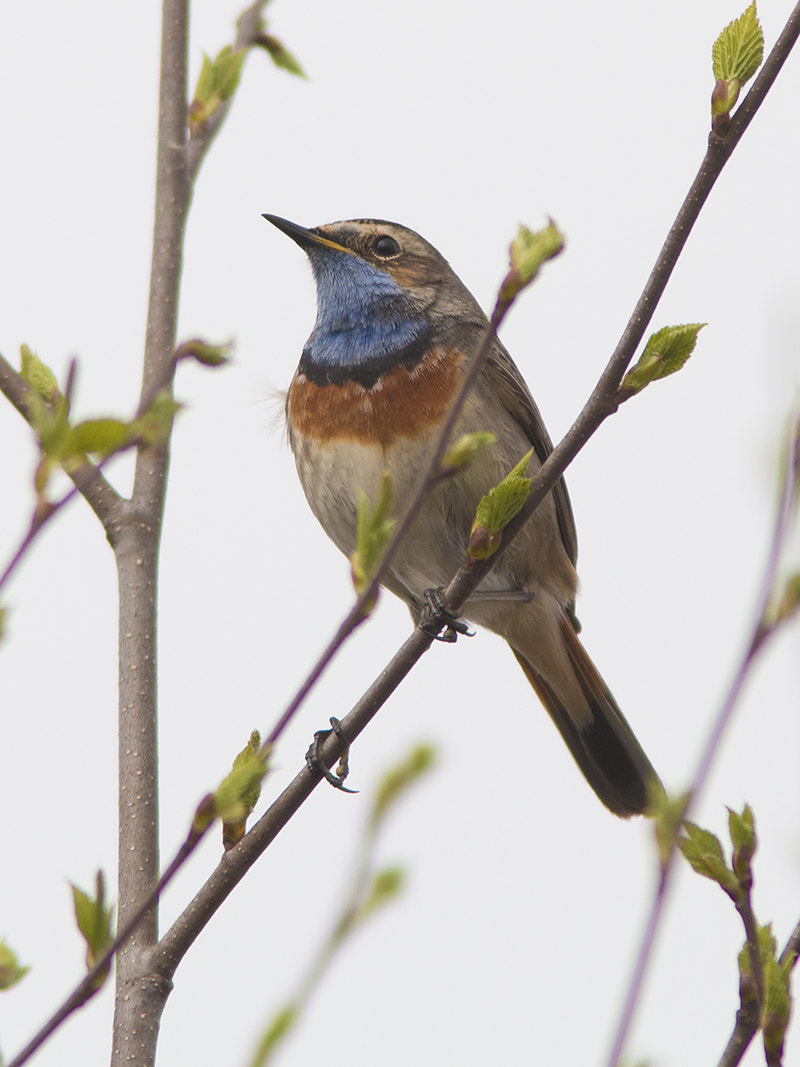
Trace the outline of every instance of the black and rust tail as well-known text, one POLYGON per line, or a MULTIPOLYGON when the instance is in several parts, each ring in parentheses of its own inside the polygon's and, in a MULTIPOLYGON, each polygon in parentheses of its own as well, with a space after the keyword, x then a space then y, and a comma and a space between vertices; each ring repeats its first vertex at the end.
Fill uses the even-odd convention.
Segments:
POLYGON ((550 715, 591 787, 605 806, 618 816, 625 817, 644 813, 653 787, 661 786, 658 777, 604 681, 583 647, 568 619, 562 616, 561 626, 564 648, 585 702, 579 709, 570 707, 554 690, 524 655, 513 649, 515 655, 532 686, 550 715))

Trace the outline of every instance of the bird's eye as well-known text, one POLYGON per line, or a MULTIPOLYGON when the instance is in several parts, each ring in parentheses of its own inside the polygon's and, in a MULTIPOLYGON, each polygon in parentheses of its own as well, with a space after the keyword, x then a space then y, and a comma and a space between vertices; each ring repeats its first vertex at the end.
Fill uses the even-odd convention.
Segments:
POLYGON ((395 239, 386 234, 377 236, 372 245, 372 250, 379 258, 389 259, 399 255, 401 251, 399 244, 395 239))

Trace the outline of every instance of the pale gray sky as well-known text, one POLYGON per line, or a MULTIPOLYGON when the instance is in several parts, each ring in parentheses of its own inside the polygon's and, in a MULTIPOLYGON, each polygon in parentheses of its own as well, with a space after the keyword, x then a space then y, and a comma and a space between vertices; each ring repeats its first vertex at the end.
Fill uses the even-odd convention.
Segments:
MULTIPOLYGON (((569 427, 611 352, 704 152, 708 128, 711 42, 741 8, 724 0, 551 4, 410 0, 404 4, 275 0, 270 27, 301 59, 311 80, 290 79, 259 54, 249 58, 234 109, 201 174, 188 227, 180 336, 236 340, 236 364, 220 372, 183 367, 163 549, 160 653, 163 857, 170 858, 200 797, 216 784, 254 726, 267 732, 350 602, 348 567, 309 514, 275 416, 314 318, 313 283, 302 253, 259 217, 266 210, 309 225, 350 217, 385 217, 415 228, 438 247, 485 307, 491 304, 518 221, 538 226, 549 213, 567 234, 568 248, 512 313, 502 337, 529 382, 555 440, 569 427)), ((208 928, 181 968, 163 1020, 159 1062, 210 1067, 243 1064, 261 1024, 291 993, 336 909, 372 783, 419 738, 439 746, 440 766, 391 822, 380 856, 409 867, 408 892, 343 953, 280 1062, 290 1067, 318 1061, 359 1066, 603 1063, 656 877, 649 826, 617 821, 597 803, 502 642, 487 633, 454 648, 436 645, 353 751, 354 798, 320 788, 208 928)), ((685 788, 745 640, 772 523, 778 433, 798 386, 800 332, 797 193, 800 56, 794 54, 714 192, 653 323, 709 322, 684 372, 649 389, 603 427, 567 473, 578 525, 584 640, 668 787, 685 788)), ((14 5, 2 19, 0 349, 10 359, 25 340, 61 375, 73 354, 81 361, 75 408, 83 415, 133 412, 139 384, 152 221, 158 45, 158 6, 75 1, 68 5, 14 5)), ((89 887, 97 866, 116 872, 116 574, 94 515, 78 500, 44 534, 9 590, 10 636, 2 650, 0 930, 33 971, 0 1001, 0 1048, 10 1058, 79 977, 83 951, 72 929, 67 878, 89 887)), ((798 831, 798 626, 771 647, 752 676, 697 816, 723 834, 727 806, 754 805, 762 844, 757 860, 756 909, 783 942, 799 916, 800 842, 798 831)), ((734 1023, 740 920, 716 886, 680 871, 628 1053, 659 1065, 715 1063, 734 1023)), ((281 744, 266 801, 296 772, 313 731, 348 709, 409 631, 407 610, 386 593, 373 621, 353 639, 281 744)), ((0 561, 12 553, 29 520, 35 452, 23 421, 0 404, 0 561)), ((45 1067, 105 1062, 113 995, 106 989, 35 1061, 45 1067)), ((231 39, 237 4, 204 0, 193 10, 191 68, 231 39)), ((217 838, 197 855, 162 902, 165 928, 216 864, 217 838)), ((769 48, 791 9, 788 0, 760 0, 769 48)), ((110 476, 125 490, 131 468, 119 460, 110 476)), ((784 1062, 800 1064, 797 1034, 784 1062)))

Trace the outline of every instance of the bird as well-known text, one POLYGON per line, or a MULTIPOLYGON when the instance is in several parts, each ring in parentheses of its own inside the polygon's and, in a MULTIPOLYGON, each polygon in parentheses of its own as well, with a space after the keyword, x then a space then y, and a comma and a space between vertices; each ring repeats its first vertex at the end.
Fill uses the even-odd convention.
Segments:
MULTIPOLYGON (((285 399, 286 424, 299 478, 310 508, 336 546, 349 557, 355 548, 358 495, 376 500, 386 471, 391 476, 395 514, 402 514, 424 472, 468 360, 486 326, 487 316, 442 255, 418 233, 395 222, 358 218, 307 228, 269 213, 263 217, 290 238, 308 255, 316 285, 316 320, 285 399)), ((592 789, 608 810, 622 818, 645 813, 660 780, 582 643, 575 614, 577 542, 572 506, 562 477, 461 610, 466 619, 503 637, 592 789)), ((429 592, 445 587, 463 561, 477 504, 532 448, 528 472, 536 472, 552 451, 552 442, 523 376, 495 334, 487 360, 461 411, 453 436, 484 431, 493 433, 496 441, 463 470, 431 489, 381 583, 407 604, 416 620, 421 616, 429 592)))

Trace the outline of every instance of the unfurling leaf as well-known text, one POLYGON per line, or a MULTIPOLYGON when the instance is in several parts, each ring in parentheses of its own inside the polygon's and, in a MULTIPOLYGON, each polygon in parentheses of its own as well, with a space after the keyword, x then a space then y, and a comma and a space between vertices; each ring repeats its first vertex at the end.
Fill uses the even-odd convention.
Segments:
POLYGON ((655 828, 660 861, 662 869, 666 866, 673 846, 678 843, 678 834, 689 799, 689 793, 686 792, 676 797, 670 797, 661 789, 653 788, 648 797, 648 812, 652 814, 655 821, 655 828))
MULTIPOLYGON (((757 999, 758 994, 752 968, 752 961, 749 942, 746 941, 738 956, 740 998, 743 1004, 757 999)), ((776 940, 772 932, 771 924, 758 927, 757 931, 760 959, 764 967, 769 959, 774 959, 777 945, 776 940)))
POLYGON ((474 520, 472 525, 468 547, 468 555, 475 559, 483 559, 493 555, 499 546, 503 530, 522 508, 528 496, 531 479, 525 475, 533 452, 532 448, 497 486, 492 488, 478 503, 474 520))
POLYGON ((623 400, 639 392, 653 381, 663 378, 676 372, 681 369, 693 353, 699 332, 706 324, 698 323, 664 327, 651 335, 637 364, 624 376, 619 391, 623 400))
POLYGON ((435 759, 435 749, 428 744, 420 744, 400 763, 386 772, 378 785, 372 802, 371 822, 373 826, 379 822, 394 803, 402 796, 404 792, 432 767, 435 759))
POLYGON ((559 254, 564 249, 564 238, 552 218, 546 227, 537 231, 533 231, 520 224, 518 235, 509 247, 510 269, 500 288, 498 299, 498 306, 508 306, 514 301, 521 291, 533 281, 543 263, 559 254))
POLYGON ((757 15, 756 3, 752 2, 739 18, 735 19, 722 31, 712 47, 712 62, 714 79, 737 79, 743 86, 752 77, 763 61, 764 37, 757 15))
POLYGON ((741 815, 729 808, 729 830, 733 847, 732 865, 734 872, 741 883, 745 885, 752 882, 751 862, 757 846, 753 812, 749 805, 745 805, 741 815))
POLYGON ((393 499, 393 482, 388 472, 383 472, 377 500, 373 506, 363 490, 359 492, 357 504, 356 546, 351 558, 351 570, 353 583, 357 593, 361 594, 368 585, 390 540, 396 521, 391 515, 393 499))
POLYGON ((131 423, 111 418, 100 418, 87 420, 69 428, 64 440, 62 455, 63 460, 90 453, 109 456, 126 447, 132 441, 134 434, 131 423))
POLYGON ((263 774, 250 773, 251 767, 255 770, 258 766, 252 759, 258 756, 261 745, 261 736, 258 730, 253 730, 247 744, 235 758, 232 767, 232 774, 244 768, 245 778, 244 786, 240 798, 242 811, 236 811, 237 818, 229 819, 223 815, 223 844, 226 851, 234 847, 244 835, 247 817, 252 813, 259 799, 263 774))
POLYGON ((782 1055, 784 1040, 791 1012, 792 1005, 790 987, 790 978, 793 960, 788 959, 782 964, 777 960, 774 949, 764 962, 764 1003, 761 1015, 761 1025, 763 1033, 763 1041, 768 1063, 779 1063, 782 1055))
POLYGON ((442 475, 447 476, 454 474, 470 464, 476 459, 492 444, 497 440, 496 435, 490 432, 476 432, 462 435, 448 450, 442 459, 440 468, 442 475))
POLYGON ((277 67, 304 79, 308 78, 301 65, 297 59, 282 43, 278 38, 266 33, 260 33, 255 39, 254 43, 267 51, 277 67))
MULTIPOLYGON (((71 883, 75 916, 78 928, 86 944, 86 967, 90 970, 104 953, 113 939, 110 905, 106 907, 104 877, 102 871, 98 871, 96 878, 96 895, 93 897, 71 883)), ((111 961, 99 978, 96 987, 99 989, 108 973, 111 961)))
POLYGON ((268 755, 260 749, 260 735, 254 730, 248 743, 235 759, 231 771, 211 796, 210 803, 208 797, 203 801, 195 816, 195 830, 202 830, 215 817, 221 818, 223 824, 243 823, 254 808, 260 794, 260 784, 268 769, 268 755))
POLYGON ((398 896, 404 887, 405 873, 402 868, 395 867, 387 868, 377 872, 374 877, 364 900, 353 917, 353 922, 360 922, 370 917, 380 908, 398 896))
POLYGON ((204 122, 215 112, 222 102, 231 97, 238 87, 245 55, 244 51, 234 52, 230 46, 225 46, 213 61, 204 52, 201 69, 193 98, 189 108, 189 126, 193 133, 198 131, 204 122))
POLYGON ((686 836, 678 839, 677 846, 696 872, 718 883, 725 892, 735 901, 739 898, 740 890, 738 879, 725 861, 720 841, 714 834, 688 821, 684 821, 686 836))
POLYGON ((29 971, 31 967, 19 965, 17 956, 4 939, 0 939, 0 991, 8 990, 18 983, 29 971))
POLYGON ((224 365, 230 361, 230 353, 233 346, 231 342, 216 345, 212 345, 198 338, 181 343, 174 354, 176 363, 182 360, 192 358, 202 365, 213 367, 224 365))
POLYGON ((722 137, 726 134, 729 124, 729 116, 738 99, 741 87, 748 82, 763 61, 764 41, 763 32, 757 17, 756 5, 754 1, 738 19, 733 20, 720 34, 712 47, 712 62, 715 87, 712 96, 712 129, 722 137))
POLYGON ((44 400, 50 402, 60 394, 56 377, 52 370, 32 351, 28 345, 23 343, 20 347, 20 373, 28 385, 44 400))

